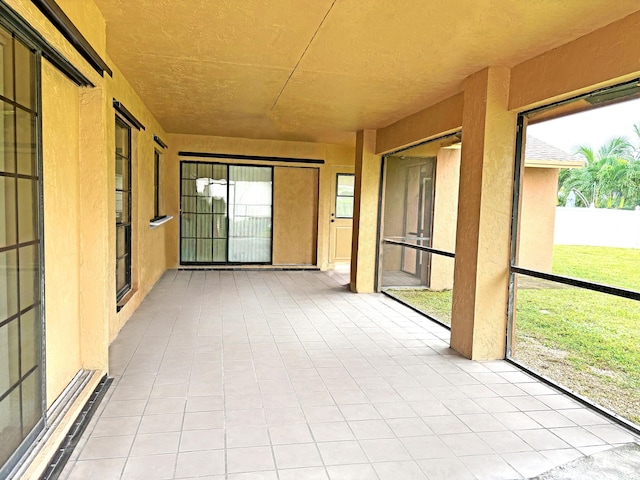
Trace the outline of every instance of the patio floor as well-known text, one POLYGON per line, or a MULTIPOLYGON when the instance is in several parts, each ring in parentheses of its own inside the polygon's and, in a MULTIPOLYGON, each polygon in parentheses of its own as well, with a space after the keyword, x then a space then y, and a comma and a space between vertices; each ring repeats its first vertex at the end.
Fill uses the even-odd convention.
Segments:
POLYGON ((449 332, 382 294, 349 294, 345 274, 303 271, 167 271, 110 347, 112 384, 60 478, 68 480, 205 478, 213 480, 366 479, 526 479, 574 459, 639 439, 627 431, 536 380, 504 361, 471 362, 448 348, 449 332))

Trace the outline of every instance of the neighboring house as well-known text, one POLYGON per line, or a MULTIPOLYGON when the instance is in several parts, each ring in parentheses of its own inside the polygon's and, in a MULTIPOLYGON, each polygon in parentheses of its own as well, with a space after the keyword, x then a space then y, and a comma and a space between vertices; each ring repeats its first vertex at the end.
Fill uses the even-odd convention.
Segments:
MULTIPOLYGON (((431 238, 431 247, 444 251, 455 252, 461 153, 464 141, 450 145, 427 144, 415 147, 391 157, 387 157, 386 167, 384 237, 412 237, 431 238), (419 170, 423 171, 423 180, 419 175, 419 170), (415 233, 419 227, 421 235, 415 233)), ((521 241, 519 252, 520 263, 534 269, 550 271, 552 261, 554 226, 557 199, 558 177, 560 168, 580 168, 585 161, 529 135, 526 140, 523 183, 521 197, 522 204, 520 230, 521 241)), ((397 286, 404 281, 407 285, 423 285, 435 290, 449 289, 453 287, 454 262, 450 258, 434 255, 430 260, 424 259, 414 250, 387 245, 383 250, 384 275, 397 286), (392 272, 402 272, 410 276, 393 276, 392 272)), ((391 285, 384 278, 381 286, 391 285)), ((428 245, 428 239, 422 243, 428 245)))

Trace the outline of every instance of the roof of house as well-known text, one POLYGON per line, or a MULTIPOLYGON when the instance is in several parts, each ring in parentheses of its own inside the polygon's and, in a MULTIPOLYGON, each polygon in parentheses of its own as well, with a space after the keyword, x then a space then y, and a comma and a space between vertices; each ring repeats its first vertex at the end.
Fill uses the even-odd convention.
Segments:
POLYGON ((552 168, 578 168, 584 165, 585 161, 579 157, 571 154, 530 135, 527 134, 525 152, 525 166, 529 167, 552 168))

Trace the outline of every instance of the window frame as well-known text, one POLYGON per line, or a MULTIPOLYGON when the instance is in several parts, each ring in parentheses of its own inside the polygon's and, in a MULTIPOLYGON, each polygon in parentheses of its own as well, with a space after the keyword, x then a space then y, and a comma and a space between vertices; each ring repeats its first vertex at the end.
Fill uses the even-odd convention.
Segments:
MULTIPOLYGON (((127 146, 128 156, 120 155, 121 160, 127 160, 126 172, 127 184, 127 188, 118 188, 117 182, 115 186, 116 199, 118 192, 126 194, 127 206, 127 222, 117 222, 117 216, 115 225, 116 231, 115 265, 116 283, 116 304, 120 305, 123 300, 133 288, 132 281, 132 232, 133 220, 132 215, 133 211, 132 206, 132 162, 133 156, 132 147, 133 143, 132 134, 132 126, 120 115, 116 113, 114 124, 117 133, 118 123, 122 127, 126 128, 128 133, 127 146), (125 285, 118 290, 118 263, 125 258, 125 285), (118 256, 118 229, 124 229, 125 252, 122 256, 118 256)), ((116 163, 119 155, 117 151, 118 139, 118 135, 116 134, 115 147, 115 159, 116 163)), ((117 173, 117 166, 114 166, 114 173, 117 173)), ((116 201, 116 213, 117 211, 117 199, 116 201)))
POLYGON ((353 205, 352 208, 352 212, 351 216, 340 216, 338 213, 338 198, 351 198, 353 203, 355 203, 355 173, 337 173, 336 176, 335 199, 334 198, 335 206, 335 219, 342 219, 346 220, 353 219, 353 205), (340 181, 340 177, 353 177, 354 181, 354 193, 351 195, 340 195, 339 192, 340 181))
MULTIPOLYGON (((35 365, 25 373, 18 371, 19 379, 5 391, 0 393, 3 399, 7 397, 33 375, 40 375, 35 384, 39 389, 39 415, 34 424, 26 433, 22 430, 19 443, 0 466, 0 478, 8 476, 26 454, 46 426, 47 419, 46 350, 45 296, 44 269, 44 218, 42 148, 42 123, 41 62, 46 46, 32 40, 33 33, 28 25, 22 23, 22 19, 5 5, 0 5, 0 25, 11 37, 11 47, 13 55, 13 88, 15 89, 16 65, 15 44, 17 40, 30 52, 31 72, 30 78, 33 98, 29 107, 16 99, 14 90, 12 99, 2 96, 2 103, 13 106, 15 113, 19 110, 32 115, 33 169, 31 173, 21 173, 18 168, 17 151, 13 154, 13 172, 3 172, 0 176, 14 179, 15 195, 16 236, 15 242, 0 249, 3 252, 16 250, 16 274, 18 305, 17 313, 0 320, 2 326, 21 321, 22 316, 36 310, 34 325, 39 336, 34 344, 38 351, 35 365), (29 246, 36 247, 37 261, 35 265, 38 273, 34 276, 34 284, 38 290, 33 304, 25 308, 21 304, 19 249, 29 246), (18 180, 30 180, 34 183, 35 197, 32 206, 35 239, 20 243, 18 223, 19 207, 18 180)), ((22 342, 18 342, 19 358, 22 358, 22 342)), ((17 129, 14 128, 13 139, 17 143, 17 129)), ((22 401, 22 394, 20 394, 21 401, 20 408, 22 412, 25 406, 22 401)), ((21 413, 21 426, 24 430, 23 413, 21 413)), ((17 114, 12 120, 15 128, 17 121, 17 114)), ((19 322, 18 329, 22 329, 19 322)))
MULTIPOLYGON (((510 247, 508 302, 507 307, 507 320, 505 360, 524 370, 537 379, 562 391, 575 400, 596 410, 610 420, 638 433, 637 426, 624 418, 603 408, 588 398, 574 392, 540 373, 513 357, 513 342, 516 330, 516 276, 521 275, 580 288, 594 292, 607 294, 617 297, 640 301, 640 291, 607 285, 589 280, 571 277, 520 266, 518 257, 520 240, 521 199, 524 182, 526 130, 529 118, 543 112, 567 105, 580 100, 586 100, 592 105, 589 110, 635 98, 640 95, 640 78, 631 81, 609 86, 587 93, 518 113, 517 122, 514 161, 510 247)), ((560 116, 569 115, 575 112, 568 112, 560 116)))

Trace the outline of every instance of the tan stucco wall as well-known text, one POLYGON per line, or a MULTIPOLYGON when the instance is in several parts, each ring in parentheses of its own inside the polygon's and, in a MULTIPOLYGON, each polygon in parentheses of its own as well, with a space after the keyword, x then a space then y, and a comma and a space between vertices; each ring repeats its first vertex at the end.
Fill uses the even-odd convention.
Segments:
MULTIPOLYGON (((455 244, 457 223, 458 197, 460 174, 460 164, 461 150, 457 148, 441 148, 438 153, 436 164, 433 227, 433 237, 432 244, 433 248, 449 252, 455 252, 455 244)), ((431 263, 430 288, 434 290, 451 289, 453 285, 454 262, 451 258, 438 255, 431 255, 431 263)))
POLYGON ((547 104, 551 101, 587 92, 597 88, 636 78, 640 72, 640 64, 638 56, 638 46, 640 42, 640 11, 568 43, 519 64, 512 68, 509 108, 523 110, 537 106, 547 104))
POLYGON ((45 289, 47 406, 51 404, 82 366, 80 342, 80 256, 79 233, 80 212, 79 197, 79 122, 79 89, 46 61, 42 63, 42 83, 48 87, 42 91, 43 145, 43 194, 45 207, 44 224, 45 269, 46 281, 45 289))
POLYGON ((376 131, 376 153, 380 154, 406 147, 412 144, 427 140, 427 139, 458 131, 462 126, 462 116, 464 100, 464 95, 460 93, 445 99, 414 114, 376 131))
POLYGON ((465 83, 465 106, 463 118, 463 147, 461 160, 452 311, 451 347, 469 358, 478 359, 503 358, 505 354, 510 247, 511 208, 515 139, 516 115, 507 110, 509 78, 509 70, 504 68, 489 68, 472 75, 465 83))
POLYGON ((378 223, 378 206, 381 165, 381 157, 375 154, 376 144, 376 132, 371 130, 357 132, 355 158, 355 187, 351 270, 351 291, 361 293, 369 293, 375 291, 375 282, 378 223))
MULTIPOLYGON (((166 259, 168 268, 179 268, 179 258, 180 158, 178 153, 182 151, 191 152, 290 158, 323 160, 324 164, 308 165, 319 167, 319 184, 317 242, 317 264, 323 270, 332 267, 329 263, 329 228, 331 205, 331 185, 334 180, 331 168, 341 166, 353 168, 354 160, 354 151, 353 147, 315 143, 245 139, 237 138, 173 134, 167 136, 168 150, 162 174, 166 180, 162 186, 167 213, 174 216, 174 220, 166 225, 166 259)), ((211 158, 183 157, 183 160, 223 163, 273 165, 285 167, 299 165, 295 163, 276 162, 259 162, 247 160, 230 160, 211 158)))
POLYGON ((559 170, 554 168, 543 168, 525 167, 522 185, 519 236, 518 265, 527 268, 550 272, 552 267, 554 232, 558 179, 559 170))
POLYGON ((293 167, 274 167, 273 172, 273 223, 272 264, 277 265, 317 265, 317 245, 319 178, 319 169, 315 168, 293 167))

